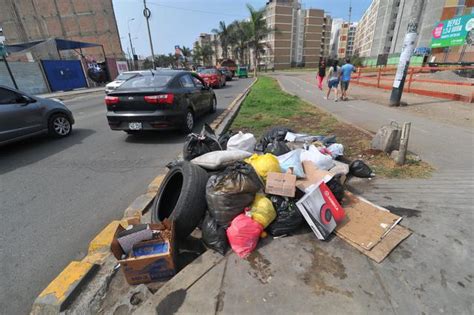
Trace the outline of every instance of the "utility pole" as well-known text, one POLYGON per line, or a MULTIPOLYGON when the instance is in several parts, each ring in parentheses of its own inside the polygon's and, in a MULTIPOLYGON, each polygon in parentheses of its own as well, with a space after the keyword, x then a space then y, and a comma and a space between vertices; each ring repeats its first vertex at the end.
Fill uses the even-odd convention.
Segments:
POLYGON ((415 0, 411 13, 406 35, 405 36, 399 62, 396 73, 390 98, 390 106, 400 106, 400 103, 403 91, 405 81, 408 70, 410 59, 413 53, 418 34, 418 26, 420 19, 424 3, 424 0, 415 0))
POLYGON ((128 34, 130 47, 131 53, 131 62, 132 70, 135 70, 134 63, 134 58, 135 52, 133 46, 132 40, 131 37, 130 26, 130 22, 135 20, 135 18, 128 19, 128 23, 127 21, 128 27, 128 34))
POLYGON ((154 52, 153 46, 152 39, 149 22, 149 18, 151 17, 151 11, 147 8, 146 4, 146 0, 143 0, 144 7, 143 14, 146 19, 148 32, 149 40, 150 44, 152 61, 152 65, 153 69, 156 69, 155 65, 154 52))

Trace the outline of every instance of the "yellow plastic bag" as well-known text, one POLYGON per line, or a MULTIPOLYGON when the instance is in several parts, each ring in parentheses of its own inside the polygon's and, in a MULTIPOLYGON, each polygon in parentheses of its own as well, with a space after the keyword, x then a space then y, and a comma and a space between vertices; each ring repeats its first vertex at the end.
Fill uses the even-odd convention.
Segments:
POLYGON ((266 198, 264 194, 257 194, 253 202, 250 207, 251 208, 250 212, 253 220, 261 224, 265 229, 276 217, 276 212, 270 199, 266 198))
POLYGON ((280 173, 281 171, 280 165, 278 159, 273 155, 268 153, 263 155, 259 155, 255 154, 245 160, 245 162, 251 164, 259 176, 265 181, 269 172, 276 172, 280 173))

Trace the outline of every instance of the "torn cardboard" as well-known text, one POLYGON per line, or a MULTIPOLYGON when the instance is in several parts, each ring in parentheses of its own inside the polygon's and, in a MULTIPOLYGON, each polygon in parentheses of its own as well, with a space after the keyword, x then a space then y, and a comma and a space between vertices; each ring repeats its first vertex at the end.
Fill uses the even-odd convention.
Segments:
POLYGON ((346 217, 344 221, 338 226, 335 231, 338 236, 359 246, 365 250, 370 250, 374 247, 400 222, 402 218, 389 212, 389 211, 362 198, 346 192, 344 206, 346 217))
POLYGON ((268 194, 290 197, 295 197, 296 183, 296 176, 290 173, 281 173, 271 172, 267 174, 266 188, 265 191, 268 194))
POLYGON ((296 180, 296 187, 302 191, 306 191, 311 185, 317 184, 323 181, 326 183, 332 179, 333 175, 331 172, 323 170, 318 169, 314 163, 310 161, 303 161, 302 164, 307 178, 296 180))

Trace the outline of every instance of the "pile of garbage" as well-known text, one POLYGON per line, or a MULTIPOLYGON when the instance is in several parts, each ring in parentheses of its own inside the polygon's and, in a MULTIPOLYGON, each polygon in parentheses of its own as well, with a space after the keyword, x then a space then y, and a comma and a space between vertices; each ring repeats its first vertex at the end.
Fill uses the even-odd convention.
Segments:
MULTIPOLYGON (((284 127, 277 127, 270 130, 258 141, 253 134, 240 132, 233 135, 228 133, 218 138, 209 126, 205 125, 201 133, 188 135, 183 150, 184 161, 171 163, 167 178, 173 179, 175 173, 181 171, 183 177, 194 172, 201 174, 192 178, 193 191, 185 189, 187 178, 182 178, 183 187, 173 186, 175 190, 182 190, 174 204, 175 208, 169 215, 175 220, 177 237, 187 237, 196 226, 202 230, 202 239, 206 246, 224 255, 230 247, 240 257, 246 257, 256 248, 260 237, 290 235, 307 222, 320 240, 325 240, 344 217, 344 211, 340 203, 344 195, 344 183, 349 175, 367 178, 374 176, 372 171, 363 161, 357 160, 349 165, 339 161, 344 154, 344 146, 336 142, 336 136, 321 136, 296 133, 292 130, 284 127), (187 200, 183 205, 180 200, 187 200), (207 180, 204 186, 203 177, 207 180)), ((174 184, 175 180, 165 180, 156 200, 153 219, 160 222, 160 215, 169 210, 170 198, 162 194, 169 194, 167 187, 174 184)))

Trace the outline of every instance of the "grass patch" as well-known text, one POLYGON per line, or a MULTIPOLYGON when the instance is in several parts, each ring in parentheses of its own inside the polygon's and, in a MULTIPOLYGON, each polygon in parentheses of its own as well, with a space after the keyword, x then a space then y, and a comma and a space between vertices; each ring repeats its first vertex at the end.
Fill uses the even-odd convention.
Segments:
POLYGON ((268 129, 275 126, 286 126, 298 132, 307 133, 315 135, 336 135, 338 142, 344 145, 345 151, 345 156, 348 160, 361 159, 373 168, 374 172, 379 176, 391 178, 422 178, 429 177, 433 169, 430 165, 422 161, 416 161, 414 157, 408 156, 405 166, 397 166, 393 160, 383 152, 370 150, 370 144, 372 137, 352 126, 339 121, 332 115, 317 108, 295 96, 283 92, 275 79, 263 76, 258 78, 258 82, 254 86, 242 105, 239 113, 230 129, 251 132, 258 138, 268 129))

